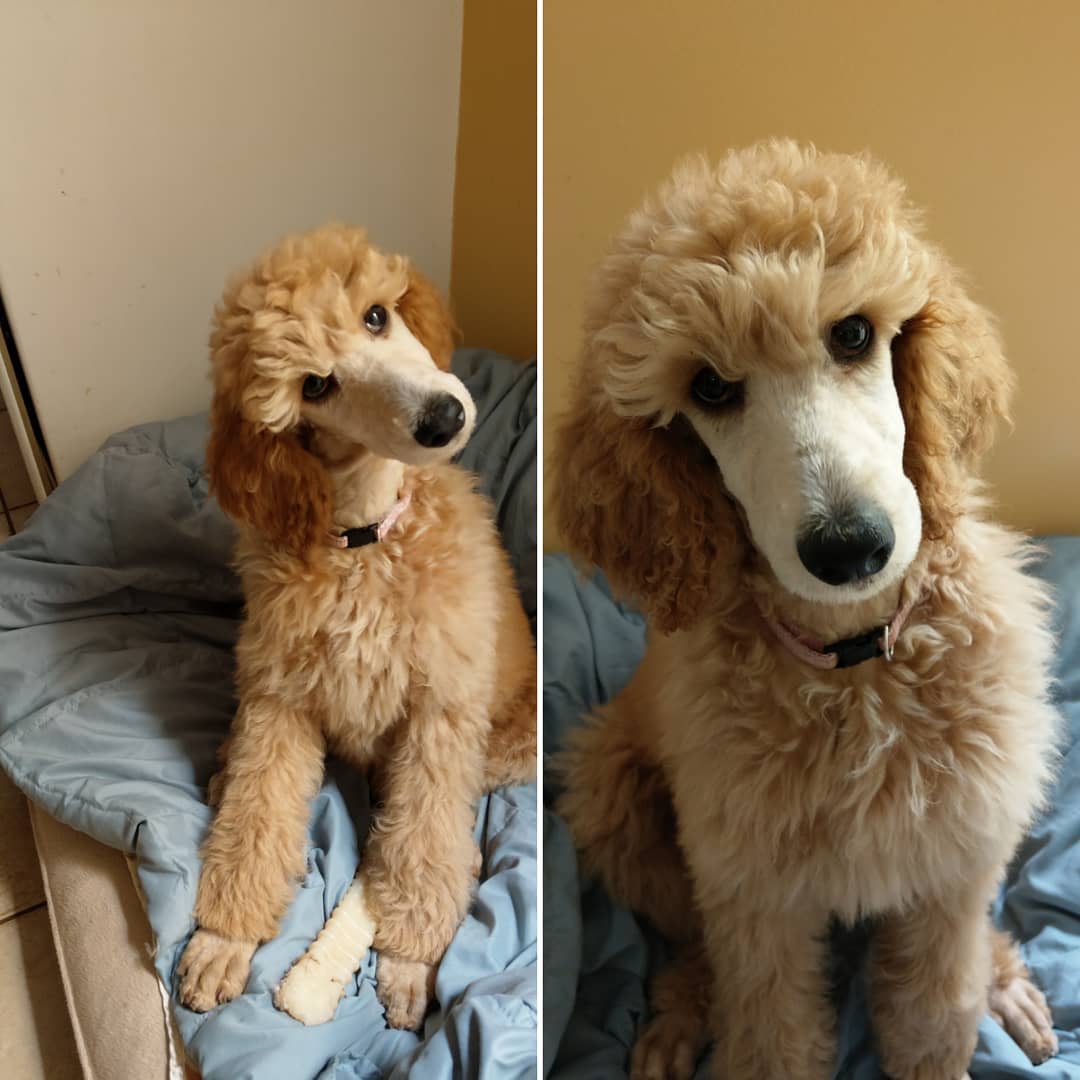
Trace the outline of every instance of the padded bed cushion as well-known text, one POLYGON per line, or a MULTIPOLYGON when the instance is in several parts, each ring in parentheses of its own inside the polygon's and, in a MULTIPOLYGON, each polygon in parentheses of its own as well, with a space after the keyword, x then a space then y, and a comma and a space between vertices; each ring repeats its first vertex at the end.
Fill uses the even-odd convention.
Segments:
MULTIPOLYGON (((203 464, 206 416, 141 426, 115 436, 42 505, 25 530, 0 549, 0 763, 24 792, 59 820, 134 857, 156 943, 155 968, 167 987, 175 987, 175 963, 192 930, 199 846, 209 820, 204 791, 234 711, 232 650, 240 614, 239 584, 228 566, 234 532, 208 493, 203 464)), ((436 990, 438 1004, 420 1035, 387 1029, 373 989, 374 955, 351 985, 334 1021, 309 1029, 272 1007, 271 990, 316 934, 350 882, 358 862, 358 831, 367 821, 367 791, 359 774, 332 761, 312 810, 307 874, 276 938, 257 951, 245 994, 204 1016, 173 1005, 179 1032, 206 1080, 403 1077, 532 1075, 536 1051, 536 785, 500 789, 481 802, 475 832, 484 852, 484 876, 471 910, 440 966, 436 990)), ((527 612, 535 620, 536 556, 535 367, 477 350, 459 350, 454 366, 478 402, 478 429, 461 457, 496 502, 498 525, 511 554, 527 612)))

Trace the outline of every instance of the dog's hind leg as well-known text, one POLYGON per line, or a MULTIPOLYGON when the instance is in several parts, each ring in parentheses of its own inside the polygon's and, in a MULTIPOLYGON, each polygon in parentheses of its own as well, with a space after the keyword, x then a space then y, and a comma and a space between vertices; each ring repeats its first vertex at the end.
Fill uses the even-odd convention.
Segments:
POLYGON ((1057 1039, 1053 1030, 1051 1013, 1045 997, 1035 986, 1028 971, 1021 958, 1016 943, 1004 932, 993 929, 991 938, 993 965, 993 979, 989 999, 989 1011, 994 1020, 1012 1037, 1033 1064, 1040 1064, 1056 1054, 1058 1049, 1057 1039))
POLYGON ((492 704, 491 719, 483 778, 484 791, 504 785, 534 781, 536 777, 537 751, 537 657, 530 627, 510 576, 509 565, 503 564, 496 640, 495 699, 492 704))
POLYGON ((650 987, 650 998, 653 1014, 638 1035, 632 1055, 631 1080, 688 1080, 693 1074, 696 1063, 709 1041, 709 1020, 712 976, 703 941, 683 947, 668 965, 655 976, 650 987))
POLYGON ((564 788, 555 809, 568 822, 587 874, 599 878, 615 901, 648 919, 664 936, 675 942, 695 940, 700 926, 689 876, 678 844, 676 818, 668 783, 662 769, 651 761, 636 729, 634 708, 625 695, 599 711, 568 738, 566 747, 554 761, 564 788))
POLYGON ((515 694, 501 705, 492 717, 484 771, 484 789, 490 790, 503 785, 533 781, 536 777, 537 742, 536 721, 536 678, 534 669, 525 675, 515 694))

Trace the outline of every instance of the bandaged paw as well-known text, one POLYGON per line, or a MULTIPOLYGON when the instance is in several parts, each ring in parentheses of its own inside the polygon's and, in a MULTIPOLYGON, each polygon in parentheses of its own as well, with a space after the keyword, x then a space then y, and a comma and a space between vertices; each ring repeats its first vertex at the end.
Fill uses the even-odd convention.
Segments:
POLYGON ((275 1006, 306 1025, 320 1024, 332 1019, 349 983, 361 966, 374 938, 375 925, 365 903, 363 882, 358 875, 307 952, 295 963, 274 993, 275 1006))

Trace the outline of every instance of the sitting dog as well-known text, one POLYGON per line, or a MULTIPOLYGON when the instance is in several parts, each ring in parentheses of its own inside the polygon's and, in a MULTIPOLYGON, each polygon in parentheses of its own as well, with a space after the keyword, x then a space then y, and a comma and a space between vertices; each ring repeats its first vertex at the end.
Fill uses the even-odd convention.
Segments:
POLYGON ((376 929, 378 992, 392 1026, 417 1027, 425 1012, 434 970, 469 905, 475 867, 474 803, 490 787, 535 778, 535 647, 488 504, 467 472, 449 463, 470 437, 476 409, 464 385, 449 371, 455 327, 435 289, 405 259, 378 251, 359 229, 332 227, 288 239, 230 284, 216 312, 211 344, 214 391, 207 462, 213 493, 240 528, 236 556, 247 608, 236 651, 239 706, 216 787, 217 810, 205 844, 195 912, 199 925, 179 964, 181 1000, 203 1011, 242 992, 255 946, 273 937, 305 866, 309 803, 320 787, 327 750, 369 772, 375 797, 374 823, 364 854, 365 899, 376 929))
POLYGON ((1058 721, 1046 694, 1051 648, 1044 589, 1022 570, 1032 551, 1022 538, 988 521, 976 470, 1013 385, 995 328, 943 253, 925 239, 900 182, 874 161, 773 140, 710 164, 691 159, 633 216, 598 269, 587 300, 584 363, 555 447, 553 497, 563 538, 646 610, 651 631, 645 659, 627 689, 576 733, 561 764, 566 788, 560 802, 589 872, 676 943, 675 960, 653 985, 653 1018, 637 1039, 634 1076, 687 1078, 710 1036, 716 1041, 715 1075, 730 1080, 823 1080, 834 1073, 836 1031, 826 983, 829 925, 871 919, 875 928, 869 959, 873 1025, 883 1067, 893 1080, 957 1080, 966 1074, 980 1017, 990 1008, 1035 1063, 1056 1052, 1049 1011, 1007 936, 991 926, 988 910, 1009 861, 1044 796, 1058 721))

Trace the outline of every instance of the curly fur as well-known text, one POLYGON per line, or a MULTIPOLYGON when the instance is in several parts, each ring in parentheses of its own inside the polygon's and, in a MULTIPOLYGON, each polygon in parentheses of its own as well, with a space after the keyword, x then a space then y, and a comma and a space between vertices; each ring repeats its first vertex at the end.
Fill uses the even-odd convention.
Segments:
MULTIPOLYGON (((391 1023, 424 1013, 417 1005, 417 966, 436 964, 468 907, 474 871, 473 805, 483 789, 535 776, 535 648, 487 502, 475 489, 475 478, 448 462, 454 443, 413 464, 381 457, 352 423, 368 369, 349 360, 367 346, 362 315, 375 302, 405 323, 396 333, 429 385, 467 393, 448 370, 454 335, 452 320, 437 292, 405 259, 379 252, 358 229, 332 227, 285 241, 227 287, 211 339, 214 397, 207 459, 213 493, 241 527, 236 555, 247 611, 237 647, 238 711, 213 795, 218 806, 205 846, 196 909, 200 929, 181 962, 182 998, 195 1008, 209 1008, 241 991, 254 945, 273 937, 304 868, 309 803, 319 787, 328 750, 371 772, 378 805, 364 857, 368 904, 377 925, 375 944, 391 961, 380 966, 379 990, 391 1023), (408 510, 382 542, 349 551, 329 545, 327 531, 377 521, 405 489, 412 494, 408 510), (306 376, 337 371, 342 383, 332 406, 305 402, 300 391, 306 376)), ((399 347, 390 343, 387 364, 392 378, 399 347)))
MULTIPOLYGON (((714 167, 696 159, 684 165, 631 219, 598 270, 587 300, 584 356, 575 393, 554 441, 554 504, 563 538, 647 611, 652 631, 645 659, 628 688, 577 732, 559 763, 566 786, 559 807, 571 825, 587 871, 600 877, 616 897, 683 942, 681 956, 659 986, 654 1019, 634 1060, 636 1076, 687 1076, 700 1044, 686 1018, 711 1014, 718 1076, 819 1080, 832 1074, 835 1050, 824 942, 829 920, 873 917, 880 923, 872 955, 873 1018, 883 1066, 897 1080, 958 1080, 968 1067, 978 1019, 1002 985, 1030 987, 1012 943, 991 936, 987 907, 1010 857, 1040 804, 1051 766, 1056 717, 1046 697, 1051 650, 1045 591, 1024 570, 1032 551, 1022 538, 986 521, 976 469, 1007 406, 1012 381, 993 322, 966 294, 957 271, 925 237, 900 183, 877 162, 775 141, 731 154, 714 167), (917 494, 923 524, 917 552, 896 585, 831 604, 800 598, 782 586, 711 457, 687 420, 689 380, 706 352, 726 377, 745 379, 749 396, 764 365, 795 370, 816 347, 823 327, 852 310, 869 312, 891 341, 892 377, 905 428, 902 468, 917 494), (825 673, 799 663, 764 627, 764 610, 828 642, 882 625, 911 594, 919 597, 893 659, 825 673), (713 971, 707 1005, 701 1003, 702 947, 713 971), (701 924, 685 917, 691 893, 701 924)), ((1009 1029, 1036 1061, 1054 1050, 1044 1002, 1038 1038, 1014 1024, 1009 1029)))

